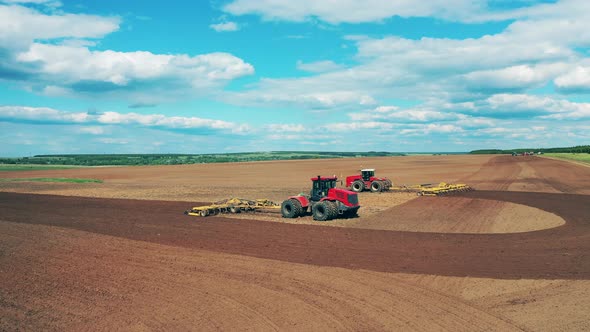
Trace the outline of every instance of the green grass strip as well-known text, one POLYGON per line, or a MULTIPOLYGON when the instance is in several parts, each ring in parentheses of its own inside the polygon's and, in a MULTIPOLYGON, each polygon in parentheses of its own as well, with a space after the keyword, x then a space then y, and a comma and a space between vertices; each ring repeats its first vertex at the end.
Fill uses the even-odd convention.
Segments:
POLYGON ((590 164, 590 154, 586 153, 546 153, 545 155, 549 157, 570 160, 579 162, 588 163, 590 164))
POLYGON ((4 178, 0 180, 0 182, 52 182, 73 183, 102 183, 102 180, 94 179, 69 178, 4 178))
POLYGON ((80 168, 80 166, 71 166, 63 165, 65 166, 59 165, 54 166, 48 165, 24 165, 20 164, 16 165, 12 164, 0 164, 0 172, 5 171, 25 171, 48 170, 58 170, 65 169, 80 168))

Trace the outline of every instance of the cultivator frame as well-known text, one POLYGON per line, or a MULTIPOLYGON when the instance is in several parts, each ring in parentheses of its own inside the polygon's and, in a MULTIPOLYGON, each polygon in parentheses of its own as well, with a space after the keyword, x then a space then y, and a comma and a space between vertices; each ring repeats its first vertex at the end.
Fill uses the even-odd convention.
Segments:
POLYGON ((470 191, 475 190, 468 185, 464 184, 450 184, 443 182, 440 183, 436 184, 428 183, 430 184, 423 184, 408 186, 399 186, 390 188, 392 191, 411 192, 415 192, 419 196, 439 196, 456 193, 470 191))
POLYGON ((273 210, 280 210, 281 206, 273 201, 266 199, 257 199, 253 200, 238 198, 231 198, 215 202, 209 205, 194 207, 184 212, 185 215, 204 217, 230 213, 252 212, 262 210, 272 211, 273 210))

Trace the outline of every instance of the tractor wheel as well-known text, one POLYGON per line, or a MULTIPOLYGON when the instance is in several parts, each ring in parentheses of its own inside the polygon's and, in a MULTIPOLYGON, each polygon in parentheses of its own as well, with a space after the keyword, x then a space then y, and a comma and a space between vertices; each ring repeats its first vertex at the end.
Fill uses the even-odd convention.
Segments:
POLYGON ((334 201, 324 201, 326 204, 327 210, 329 213, 328 220, 334 219, 337 218, 338 214, 338 203, 334 201))
POLYGON ((314 220, 319 221, 325 221, 329 220, 331 211, 327 204, 324 202, 319 202, 315 204, 314 204, 312 208, 313 218, 314 220))
POLYGON ((380 181, 373 181, 371 184, 370 188, 372 192, 381 192, 383 189, 383 183, 380 181))
POLYGON ((345 217, 348 218, 354 218, 358 217, 358 210, 356 209, 354 210, 350 210, 345 212, 345 217))
POLYGON ((230 212, 235 214, 236 213, 240 213, 241 211, 239 207, 234 206, 230 206, 230 212))
POLYGON ((351 184, 350 190, 354 192, 362 192, 364 189, 364 183, 358 179, 351 184))
POLYGON ((208 211, 206 210, 203 210, 199 211, 199 213, 201 217, 205 217, 208 216, 208 211))
POLYGON ((281 208, 282 217, 287 218, 295 218, 299 217, 302 213, 302 208, 301 204, 298 200, 294 199, 287 199, 282 203, 281 208))

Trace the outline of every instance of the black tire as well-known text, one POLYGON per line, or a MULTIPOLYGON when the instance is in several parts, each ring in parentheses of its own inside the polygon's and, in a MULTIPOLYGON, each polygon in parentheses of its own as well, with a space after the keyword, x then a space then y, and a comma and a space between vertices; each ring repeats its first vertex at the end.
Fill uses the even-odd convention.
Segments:
POLYGON ((338 217, 338 203, 334 201, 324 201, 326 204, 327 209, 329 213, 328 221, 329 220, 334 219, 338 217))
POLYGON ((209 214, 208 210, 201 210, 200 212, 199 210, 199 214, 201 217, 205 217, 209 215, 209 214))
POLYGON ((231 213, 240 213, 241 211, 242 210, 238 207, 234 206, 230 206, 229 208, 231 213))
POLYGON ((370 190, 373 192, 381 192, 383 189, 383 183, 380 181, 374 181, 371 183, 370 190))
POLYGON ((386 187, 389 191, 389 187, 390 189, 393 185, 392 181, 390 179, 386 179, 385 182, 385 189, 386 187))
POLYGON ((288 199, 282 202, 281 209, 282 217, 285 218, 295 218, 299 217, 302 213, 302 208, 301 204, 298 200, 294 199, 288 199))
POLYGON ((308 210, 308 208, 306 207, 302 207, 301 209, 301 213, 298 215, 301 217, 305 216, 307 214, 308 210))
POLYGON ((356 192, 361 192, 364 190, 364 186, 365 186, 363 182, 359 180, 357 180, 353 182, 350 187, 351 191, 356 192))
POLYGON ((315 204, 314 204, 312 209, 313 219, 317 221, 325 221, 329 220, 330 216, 331 210, 328 206, 330 204, 326 204, 326 202, 319 202, 315 204))
POLYGON ((352 210, 348 210, 343 213, 343 217, 346 218, 354 218, 358 217, 358 209, 354 209, 352 210))

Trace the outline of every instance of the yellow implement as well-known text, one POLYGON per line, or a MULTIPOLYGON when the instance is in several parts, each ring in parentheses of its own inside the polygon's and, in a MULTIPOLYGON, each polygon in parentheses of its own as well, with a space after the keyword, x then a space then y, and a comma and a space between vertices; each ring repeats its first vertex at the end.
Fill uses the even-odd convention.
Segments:
POLYGON ((396 191, 415 192, 419 196, 437 196, 449 194, 474 190, 474 189, 469 186, 465 184, 450 184, 443 182, 436 184, 421 184, 417 185, 392 187, 391 190, 396 191))
POLYGON ((422 188, 416 193, 420 196, 436 196, 449 194, 453 193, 469 191, 474 190, 466 184, 450 184, 442 182, 437 185, 433 186, 420 187, 422 188))
POLYGON ((211 205, 194 207, 184 212, 187 215, 204 217, 224 213, 233 213, 250 212, 260 210, 269 210, 280 209, 280 205, 268 199, 258 199, 252 200, 237 198, 231 198, 212 203, 211 205))

